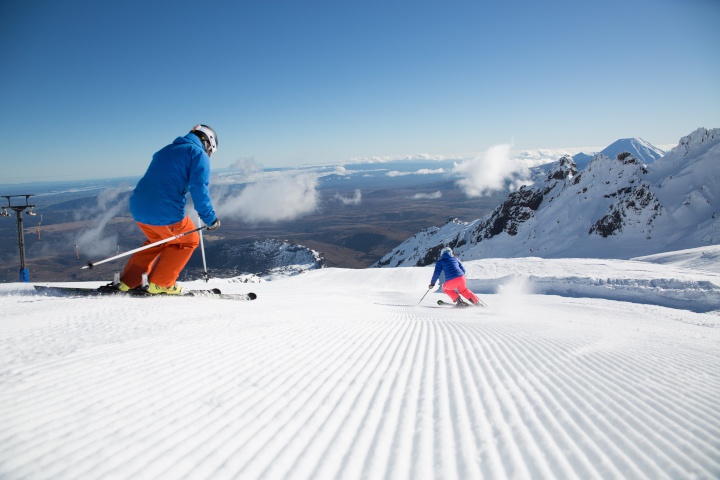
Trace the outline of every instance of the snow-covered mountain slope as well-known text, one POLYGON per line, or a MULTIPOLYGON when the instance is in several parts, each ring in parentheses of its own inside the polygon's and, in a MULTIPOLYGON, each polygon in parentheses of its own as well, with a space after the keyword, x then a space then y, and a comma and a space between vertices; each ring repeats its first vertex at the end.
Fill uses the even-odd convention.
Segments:
POLYGON ((633 260, 664 264, 669 264, 695 270, 704 270, 716 273, 720 273, 720 246, 711 246, 709 247, 702 247, 678 251, 669 252, 633 258, 633 260))
MULTIPOLYGON (((720 315, 683 309, 695 303, 705 311, 718 307, 719 274, 665 264, 633 261, 529 258, 467 261, 469 283, 491 307, 454 310, 434 304, 445 295, 433 290, 418 306, 432 273, 431 267, 357 270, 321 269, 297 276, 250 286, 217 279, 210 282, 230 292, 256 291, 260 297, 251 303, 197 298, 56 298, 22 293, 28 285, 0 284, 0 478, 228 479, 235 478, 390 478, 394 479, 547 478, 717 478, 720 474, 720 412, 716 407, 720 392, 720 315), (668 287, 686 301, 682 309, 659 306, 668 287), (532 294, 544 290, 553 295, 532 294)), ((692 262, 700 266, 710 260, 696 253, 692 262)))
POLYGON ((720 129, 707 130, 700 129, 690 135, 682 138, 678 146, 660 160, 649 166, 648 180, 653 186, 653 192, 663 208, 661 221, 657 223, 655 235, 667 238, 669 246, 668 251, 703 245, 720 243, 720 129))
POLYGON ((511 193, 506 200, 487 216, 471 222, 452 221, 444 226, 425 229, 401 244, 381 259, 375 266, 421 266, 436 262, 441 247, 451 246, 460 258, 467 260, 483 257, 521 257, 525 256, 627 258, 720 243, 720 129, 699 129, 680 141, 679 145, 663 158, 647 165, 628 152, 622 152, 613 159, 600 154, 580 173, 570 157, 563 157, 542 180, 511 193))

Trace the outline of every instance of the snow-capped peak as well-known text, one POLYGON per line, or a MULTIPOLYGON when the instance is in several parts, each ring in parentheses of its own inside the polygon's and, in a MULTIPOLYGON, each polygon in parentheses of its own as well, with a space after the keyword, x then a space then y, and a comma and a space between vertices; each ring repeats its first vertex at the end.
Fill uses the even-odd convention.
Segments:
POLYGON ((666 152, 654 146, 641 138, 627 138, 625 139, 620 139, 610 145, 600 152, 607 157, 614 158, 619 154, 623 152, 629 152, 644 163, 649 164, 664 156, 666 152))
MULTIPOLYGON (((627 138, 621 139, 614 142, 598 153, 614 160, 620 153, 626 152, 630 153, 636 158, 647 165, 654 162, 665 155, 665 151, 640 138, 627 138)), ((586 153, 580 153, 573 156, 578 170, 582 170, 597 156, 586 153)))

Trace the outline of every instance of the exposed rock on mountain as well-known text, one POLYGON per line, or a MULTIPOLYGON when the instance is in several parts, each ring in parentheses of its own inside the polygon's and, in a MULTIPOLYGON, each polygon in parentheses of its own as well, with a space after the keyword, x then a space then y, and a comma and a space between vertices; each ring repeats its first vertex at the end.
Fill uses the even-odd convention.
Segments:
POLYGON ((208 264, 213 266, 213 273, 219 276, 243 278, 241 281, 256 282, 258 278, 267 279, 279 276, 290 276, 299 274, 309 270, 324 268, 325 260, 321 253, 304 246, 273 239, 267 239, 249 243, 227 242, 219 242, 206 246, 206 254, 208 258, 208 264))

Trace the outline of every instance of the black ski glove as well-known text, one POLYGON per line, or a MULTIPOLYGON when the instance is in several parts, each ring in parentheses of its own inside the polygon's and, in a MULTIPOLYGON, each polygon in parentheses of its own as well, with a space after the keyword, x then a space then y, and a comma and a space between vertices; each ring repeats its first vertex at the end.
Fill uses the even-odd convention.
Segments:
POLYGON ((219 220, 217 219, 211 224, 206 226, 206 229, 209 231, 213 231, 219 228, 221 224, 219 220))

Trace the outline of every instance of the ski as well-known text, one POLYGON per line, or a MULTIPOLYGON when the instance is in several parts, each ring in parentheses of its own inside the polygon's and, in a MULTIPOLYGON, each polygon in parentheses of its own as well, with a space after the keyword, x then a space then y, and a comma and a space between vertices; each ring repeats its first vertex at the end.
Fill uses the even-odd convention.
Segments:
POLYGON ((437 300, 437 305, 451 307, 457 308, 457 306, 455 303, 443 301, 444 300, 437 300))
POLYGON ((482 300, 479 300, 479 304, 478 305, 474 305, 463 302, 463 306, 459 307, 454 303, 441 300, 437 300, 437 304, 441 306, 446 306, 450 307, 459 308, 471 307, 476 306, 487 307, 487 303, 486 305, 482 300))
POLYGON ((222 293, 220 289, 216 288, 204 290, 193 290, 185 289, 182 294, 178 295, 156 294, 150 294, 140 289, 135 289, 124 292, 108 286, 103 286, 96 288, 72 287, 42 286, 36 285, 34 287, 36 292, 48 296, 82 297, 105 296, 157 297, 201 297, 234 300, 254 300, 258 297, 255 293, 237 294, 228 294, 222 293))

